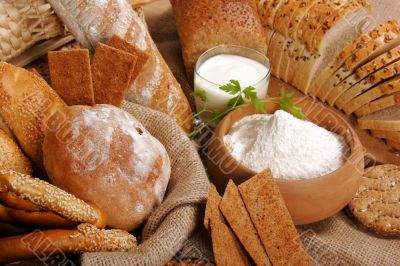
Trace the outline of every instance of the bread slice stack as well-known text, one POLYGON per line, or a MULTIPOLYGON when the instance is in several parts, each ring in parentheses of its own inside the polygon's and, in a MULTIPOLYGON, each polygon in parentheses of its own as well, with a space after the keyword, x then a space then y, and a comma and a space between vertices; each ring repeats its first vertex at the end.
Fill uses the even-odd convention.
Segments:
POLYGON ((260 0, 258 8, 262 24, 270 37, 268 41, 268 56, 271 60, 272 74, 278 78, 294 86, 305 94, 319 99, 341 110, 348 115, 355 115, 359 120, 359 126, 363 129, 369 130, 373 136, 384 139, 393 148, 399 144, 400 129, 398 126, 400 119, 400 28, 397 21, 391 20, 380 25, 374 25, 369 16, 370 12, 377 7, 371 6, 364 0, 278 0, 270 1, 260 0))

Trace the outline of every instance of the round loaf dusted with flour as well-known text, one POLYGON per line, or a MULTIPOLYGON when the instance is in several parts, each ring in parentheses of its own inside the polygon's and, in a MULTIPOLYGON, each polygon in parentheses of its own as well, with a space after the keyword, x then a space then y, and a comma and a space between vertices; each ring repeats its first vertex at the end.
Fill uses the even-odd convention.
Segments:
POLYGON ((145 129, 142 124, 125 111, 109 105, 97 105, 93 107, 75 106, 64 108, 63 113, 65 118, 55 130, 45 132, 45 138, 43 146, 44 160, 44 165, 51 180, 54 184, 84 200, 94 202, 106 212, 109 227, 130 230, 137 228, 149 216, 153 209, 159 205, 163 199, 170 176, 171 171, 169 158, 164 146, 145 129))

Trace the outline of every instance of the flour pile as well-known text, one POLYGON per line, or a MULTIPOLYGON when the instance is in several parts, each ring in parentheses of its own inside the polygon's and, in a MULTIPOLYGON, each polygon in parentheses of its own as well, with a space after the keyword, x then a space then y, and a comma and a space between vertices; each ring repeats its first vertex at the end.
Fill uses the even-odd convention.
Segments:
POLYGON ((284 179, 307 179, 319 177, 330 173, 341 167, 346 159, 347 144, 343 137, 337 134, 333 133, 310 122, 300 120, 285 111, 279 110, 273 115, 269 115, 259 114, 246 117, 235 123, 228 134, 224 137, 224 141, 234 158, 250 169, 258 173, 267 168, 271 168, 275 178, 284 179))

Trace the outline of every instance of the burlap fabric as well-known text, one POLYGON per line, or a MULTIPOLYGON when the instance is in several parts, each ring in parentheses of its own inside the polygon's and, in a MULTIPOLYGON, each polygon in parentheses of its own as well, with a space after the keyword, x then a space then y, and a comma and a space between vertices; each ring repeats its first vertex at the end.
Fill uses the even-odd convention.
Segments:
MULTIPOLYGON (((185 134, 173 120, 164 114, 126 101, 122 108, 130 113, 140 121, 149 131, 154 136, 165 146, 170 157, 172 170, 171 177, 164 202, 150 217, 146 223, 141 235, 142 242, 135 251, 127 253, 89 253, 82 256, 82 265, 164 265, 177 253, 192 234, 202 219, 204 206, 208 192, 208 179, 202 163, 192 143, 185 134)), ((190 239, 185 246, 190 247, 190 239)))

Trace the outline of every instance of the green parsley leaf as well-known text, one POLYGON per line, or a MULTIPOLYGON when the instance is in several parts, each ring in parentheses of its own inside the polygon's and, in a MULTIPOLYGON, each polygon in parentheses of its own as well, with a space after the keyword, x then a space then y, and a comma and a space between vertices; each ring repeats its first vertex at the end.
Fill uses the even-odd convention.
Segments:
POLYGON ((236 80, 230 80, 230 83, 227 84, 219 87, 219 89, 228 93, 232 95, 235 95, 242 91, 241 90, 240 83, 236 80))
POLYGON ((256 92, 254 91, 256 90, 254 87, 250 86, 243 90, 243 94, 244 94, 246 99, 250 100, 252 106, 253 106, 258 110, 264 113, 266 112, 265 108, 261 101, 257 96, 256 92))
POLYGON ((199 89, 198 88, 193 92, 189 94, 194 97, 199 97, 203 102, 207 102, 208 98, 208 96, 205 90, 199 89))
POLYGON ((243 98, 241 92, 240 94, 233 98, 228 102, 228 108, 232 108, 232 109, 237 107, 243 105, 245 102, 243 98))
POLYGON ((298 118, 298 119, 305 120, 305 116, 300 107, 295 105, 293 102, 294 97, 295 97, 294 93, 286 93, 286 92, 283 87, 280 92, 281 94, 281 99, 279 103, 280 108, 285 111, 290 113, 294 116, 298 118))

